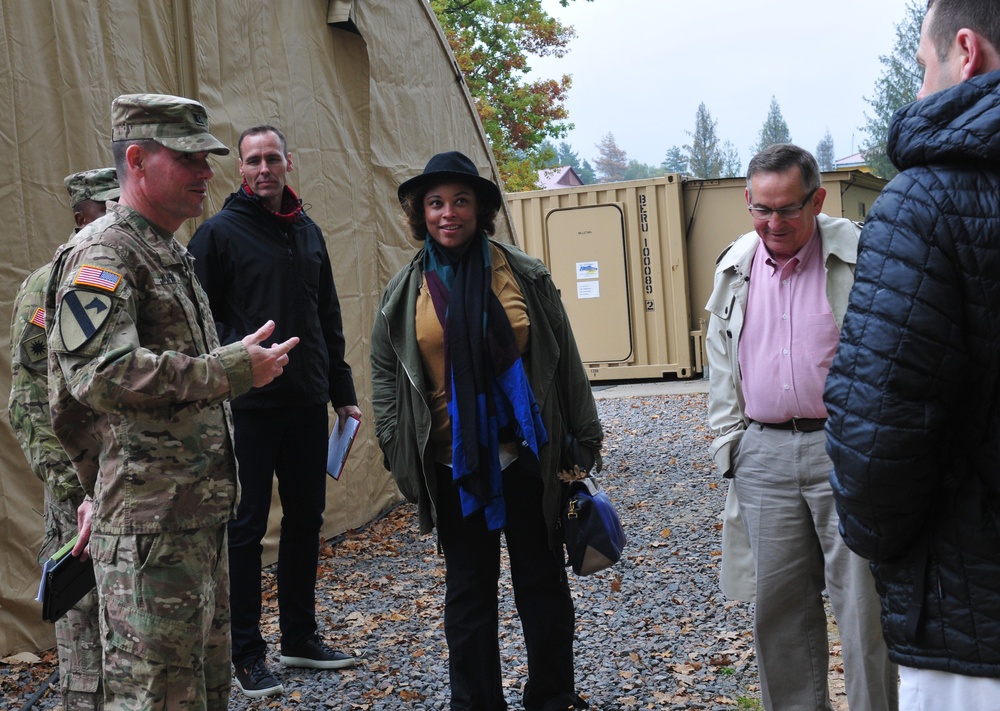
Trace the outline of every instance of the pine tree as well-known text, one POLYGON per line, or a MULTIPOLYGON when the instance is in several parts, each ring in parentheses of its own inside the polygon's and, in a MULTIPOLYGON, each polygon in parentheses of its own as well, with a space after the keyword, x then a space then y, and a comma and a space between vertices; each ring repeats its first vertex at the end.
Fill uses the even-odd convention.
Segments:
POLYGON ((710 113, 703 102, 699 105, 696 115, 695 132, 687 132, 691 139, 691 143, 684 146, 687 161, 690 173, 699 178, 710 179, 720 177, 723 165, 723 158, 719 145, 719 140, 717 134, 717 122, 713 120, 710 113))
POLYGON ((722 167, 720 177, 741 177, 745 174, 743 170, 738 150, 732 142, 728 140, 724 143, 721 154, 722 158, 722 167))
POLYGON ((752 149, 754 154, 758 153, 769 146, 778 143, 790 143, 792 139, 787 124, 782 115, 779 104, 774 96, 772 97, 768 114, 758 134, 758 142, 752 149))
POLYGON ((583 160, 580 167, 576 171, 581 180, 585 184, 593 184, 597 182, 596 172, 587 160, 583 160))
POLYGON ((580 167, 580 161, 577 152, 573 151, 571 145, 564 141, 559 144, 557 153, 558 159, 558 164, 562 166, 568 166, 574 168, 577 172, 580 167))
POLYGON ((608 132, 597 146, 599 150, 599 156, 595 161, 595 166, 602 182, 610 182, 623 180, 629 165, 629 161, 626 152, 618 146, 612 133, 608 132))
POLYGON ((661 166, 666 172, 686 173, 688 168, 688 161, 680 147, 674 145, 667 151, 666 156, 661 166))
POLYGON ((866 121, 862 129, 868 134, 862 146, 862 155, 873 174, 889 180, 898 172, 886 155, 886 147, 891 117, 896 110, 915 100, 922 82, 923 72, 915 58, 925 11, 925 4, 910 0, 906 7, 904 17, 896 26, 896 39, 891 54, 879 57, 884 69, 876 82, 874 98, 865 97, 865 101, 871 106, 873 114, 865 114, 866 121))
POLYGON ((831 171, 835 170, 834 143, 833 138, 828 128, 823 138, 818 144, 816 150, 816 158, 821 171, 831 171))
POLYGON ((624 180, 633 180, 650 178, 654 176, 654 170, 648 165, 634 159, 630 159, 624 175, 624 180))

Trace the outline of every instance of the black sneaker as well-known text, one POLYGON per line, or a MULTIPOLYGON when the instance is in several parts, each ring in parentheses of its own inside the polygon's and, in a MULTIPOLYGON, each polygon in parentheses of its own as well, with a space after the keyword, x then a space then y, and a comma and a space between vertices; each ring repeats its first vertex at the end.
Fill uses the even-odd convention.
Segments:
POLYGON ((280 661, 285 666, 328 670, 348 668, 355 666, 364 657, 351 655, 333 649, 314 634, 298 646, 293 648, 282 646, 280 661))
POLYGON ((245 695, 252 698, 257 698, 280 694, 284 691, 282 684, 273 676, 266 664, 265 657, 261 655, 245 663, 235 665, 236 670, 235 675, 236 684, 245 695))

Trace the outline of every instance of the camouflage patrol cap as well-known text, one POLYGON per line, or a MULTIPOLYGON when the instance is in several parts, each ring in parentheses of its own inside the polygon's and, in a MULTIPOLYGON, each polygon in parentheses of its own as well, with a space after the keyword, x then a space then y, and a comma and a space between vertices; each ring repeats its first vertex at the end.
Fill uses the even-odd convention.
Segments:
POLYGON ((151 139, 173 150, 191 153, 206 151, 225 156, 231 151, 209 132, 206 108, 201 103, 186 98, 169 95, 153 94, 130 94, 117 97, 112 104, 112 142, 142 139, 151 139))
POLYGON ((118 198, 120 194, 120 188, 115 168, 102 168, 75 173, 65 177, 64 182, 70 198, 70 205, 74 207, 85 200, 93 200, 99 202, 118 198))

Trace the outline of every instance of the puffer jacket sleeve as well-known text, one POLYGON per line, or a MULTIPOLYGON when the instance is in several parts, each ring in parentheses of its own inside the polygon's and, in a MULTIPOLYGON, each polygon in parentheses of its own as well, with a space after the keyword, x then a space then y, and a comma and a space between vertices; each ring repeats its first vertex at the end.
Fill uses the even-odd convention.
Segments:
POLYGON ((871 561, 883 562, 904 554, 920 535, 943 485, 940 475, 948 449, 945 433, 949 409, 955 407, 961 381, 968 376, 969 364, 963 328, 963 283, 956 268, 955 231, 964 227, 946 218, 955 208, 944 203, 965 198, 962 192, 929 191, 909 171, 893 180, 876 202, 862 232, 855 280, 837 352, 826 385, 828 450, 834 465, 831 481, 845 541, 852 550, 871 561))

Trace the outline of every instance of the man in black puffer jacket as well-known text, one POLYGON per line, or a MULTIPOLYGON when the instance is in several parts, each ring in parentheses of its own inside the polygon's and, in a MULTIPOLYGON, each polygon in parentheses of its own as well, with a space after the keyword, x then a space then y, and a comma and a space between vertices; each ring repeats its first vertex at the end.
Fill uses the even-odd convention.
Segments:
POLYGON ((862 232, 855 280, 839 346, 826 386, 828 449, 835 468, 831 478, 844 538, 851 549, 871 561, 882 603, 883 632, 893 660, 900 664, 900 709, 996 709, 1000 698, 1000 70, 1000 13, 996 3, 979 0, 930 0, 917 56, 926 73, 917 101, 899 110, 891 123, 888 154, 901 173, 882 191, 862 232))

